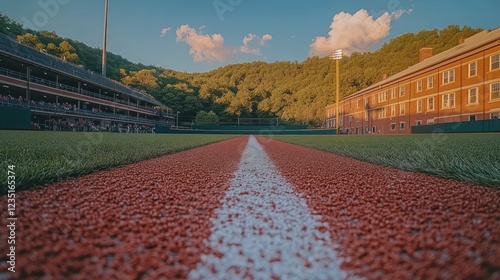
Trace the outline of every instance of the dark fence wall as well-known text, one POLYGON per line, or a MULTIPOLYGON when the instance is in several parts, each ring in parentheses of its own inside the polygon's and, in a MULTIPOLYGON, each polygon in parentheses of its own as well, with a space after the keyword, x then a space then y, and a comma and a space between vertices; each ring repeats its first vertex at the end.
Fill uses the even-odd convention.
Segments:
POLYGON ((237 126, 193 126, 193 129, 178 129, 180 130, 173 129, 163 126, 158 126, 154 129, 156 133, 185 134, 224 134, 247 135, 322 135, 331 135, 335 134, 335 129, 306 129, 306 126, 287 126, 265 127, 245 126, 247 127, 237 126))
POLYGON ((26 108, 14 106, 0 106, 0 129, 19 130, 27 130, 31 129, 31 112, 29 108, 26 108))
POLYGON ((413 126, 411 128, 411 134, 432 133, 436 132, 453 133, 477 133, 496 132, 500 132, 500 119, 491 119, 489 120, 485 120, 462 122, 458 122, 438 124, 431 125, 413 126))

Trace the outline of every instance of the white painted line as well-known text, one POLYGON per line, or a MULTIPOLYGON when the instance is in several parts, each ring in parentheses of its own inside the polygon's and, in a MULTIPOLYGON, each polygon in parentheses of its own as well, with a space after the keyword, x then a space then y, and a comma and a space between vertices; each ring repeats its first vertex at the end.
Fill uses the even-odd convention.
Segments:
POLYGON ((216 218, 212 219, 212 231, 208 245, 222 254, 203 255, 196 268, 189 273, 189 279, 271 279, 275 277, 283 279, 343 279, 346 274, 339 268, 339 262, 330 239, 328 224, 321 223, 321 216, 312 215, 304 199, 294 193, 293 188, 279 173, 255 138, 251 136, 243 154, 239 167, 224 199, 222 207, 216 211, 216 218))

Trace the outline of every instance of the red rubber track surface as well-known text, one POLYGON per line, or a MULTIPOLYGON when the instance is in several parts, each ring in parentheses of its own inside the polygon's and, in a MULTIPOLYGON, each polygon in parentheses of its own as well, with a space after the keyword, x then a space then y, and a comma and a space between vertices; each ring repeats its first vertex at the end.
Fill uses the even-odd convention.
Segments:
MULTIPOLYGON (((7 271, 6 243, 7 229, 4 225, 0 230, 0 272, 8 272, 3 276, 26 279, 42 278, 53 279, 69 278, 76 279, 133 279, 186 278, 190 270, 195 268, 200 256, 210 250, 203 244, 210 234, 210 218, 215 210, 219 207, 229 185, 229 181, 236 170, 248 138, 241 137, 198 148, 74 179, 37 189, 16 194, 16 214, 18 218, 16 232, 16 274, 7 271)), ((7 222, 6 199, 4 195, 0 200, 1 213, 0 219, 7 222)))
POLYGON ((363 162, 325 152, 259 137, 259 141, 283 176, 296 187, 296 193, 303 193, 312 212, 323 217, 323 221, 328 223, 333 242, 339 245, 338 252, 343 261, 342 268, 352 274, 373 279, 500 279, 500 191, 484 187, 411 172, 407 172, 363 162))

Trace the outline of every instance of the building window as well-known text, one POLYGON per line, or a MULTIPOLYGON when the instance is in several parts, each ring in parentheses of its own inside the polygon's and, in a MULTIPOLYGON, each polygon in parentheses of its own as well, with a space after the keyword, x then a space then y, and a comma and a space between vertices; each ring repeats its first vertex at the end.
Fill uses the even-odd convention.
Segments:
POLYGON ((359 108, 360 106, 360 99, 358 99, 356 104, 356 108, 359 108))
POLYGON ((477 75, 477 64, 476 62, 472 62, 470 63, 469 64, 469 77, 472 77, 477 75))
POLYGON ((468 104, 477 104, 478 102, 477 92, 477 88, 470 88, 468 92, 468 104))
POLYGON ((427 122, 428 125, 434 124, 434 119, 428 119, 427 122))
POLYGON ((396 123, 392 123, 390 124, 391 130, 392 131, 396 130, 396 123))
POLYGON ((376 132, 376 128, 374 125, 372 128, 372 133, 375 133, 376 132))
POLYGON ((391 99, 397 98, 396 97, 396 88, 393 88, 391 91, 391 99))
POLYGON ((403 85, 404 86, 400 86, 400 96, 404 96, 405 94, 405 86, 403 85))
POLYGON ((428 111, 434 111, 434 97, 430 97, 429 99, 428 97, 427 110, 428 111))
POLYGON ((405 130, 405 122, 401 122, 400 125, 400 130, 405 130))
POLYGON ((416 86, 417 84, 417 92, 421 92, 422 90, 422 80, 418 80, 420 81, 417 81, 416 86))
POLYGON ((391 105, 391 117, 395 117, 396 115, 396 105, 391 105))
POLYGON ((429 76, 431 77, 428 77, 427 82, 427 88, 429 89, 433 88, 433 76, 429 76))
POLYGON ((404 104, 400 104, 400 115, 402 115, 400 116, 405 115, 405 104, 403 103, 404 104))
POLYGON ((417 100, 417 113, 421 113, 422 111, 422 106, 423 108, 422 104, 422 100, 417 100))
POLYGON ((469 121, 476 121, 476 115, 470 115, 469 117, 469 121))
POLYGON ((421 126, 422 125, 422 121, 421 120, 417 120, 416 122, 416 126, 421 126))
POLYGON ((443 85, 451 83, 455 81, 455 73, 454 69, 453 69, 443 72, 443 85))
POLYGON ((500 83, 499 82, 491 84, 490 89, 490 101, 494 101, 495 100, 500 99, 500 83))
POLYGON ((378 102, 381 103, 379 102, 383 102, 387 101, 388 93, 387 91, 383 92, 382 92, 378 94, 378 102))
POLYGON ((500 117, 500 112, 495 112, 497 113, 491 113, 491 114, 490 118, 493 119, 499 119, 500 117))
POLYGON ((379 119, 381 119, 386 118, 387 114, 386 109, 386 107, 382 107, 379 112, 379 119))
POLYGON ((495 70, 500 68, 500 54, 496 54, 492 56, 491 55, 490 62, 490 70, 495 70))
POLYGON ((455 93, 450 93, 448 94, 444 94, 443 97, 443 103, 442 107, 443 109, 454 108, 455 106, 455 93))

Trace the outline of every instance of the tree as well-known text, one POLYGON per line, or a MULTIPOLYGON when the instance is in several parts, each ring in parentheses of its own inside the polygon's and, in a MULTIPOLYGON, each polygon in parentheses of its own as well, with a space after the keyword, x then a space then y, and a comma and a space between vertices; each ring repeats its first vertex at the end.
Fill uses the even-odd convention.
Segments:
POLYGON ((211 111, 207 113, 206 111, 202 110, 198 112, 197 116, 196 114, 195 124, 198 125, 219 125, 219 118, 216 114, 215 112, 211 111))
POLYGON ((76 52, 75 48, 73 46, 72 47, 68 41, 64 41, 59 44, 59 56, 64 60, 75 63, 78 63, 79 59, 78 55, 76 52))

